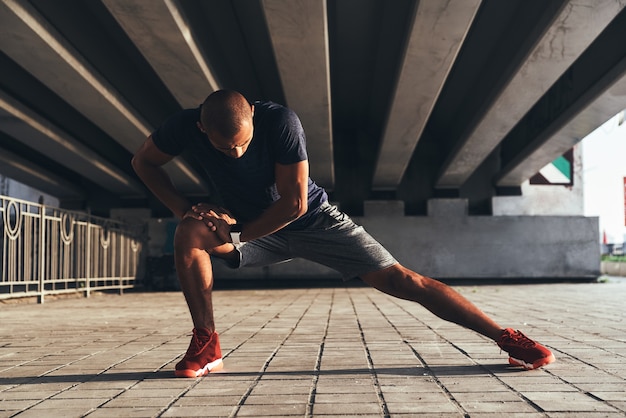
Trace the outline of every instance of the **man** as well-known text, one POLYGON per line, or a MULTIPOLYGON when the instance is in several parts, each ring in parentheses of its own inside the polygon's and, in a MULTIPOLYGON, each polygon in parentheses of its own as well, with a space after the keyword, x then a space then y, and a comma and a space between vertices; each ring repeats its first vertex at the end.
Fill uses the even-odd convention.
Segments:
POLYGON ((237 91, 221 90, 211 94, 199 108, 184 110, 172 116, 149 137, 133 157, 132 164, 137 174, 152 192, 180 219, 174 239, 176 269, 194 325, 192 340, 184 357, 174 368, 178 377, 197 377, 222 368, 221 351, 213 317, 212 296, 213 279, 211 257, 224 260, 230 267, 261 266, 300 257, 320 263, 339 271, 346 280, 357 277, 377 289, 393 296, 417 302, 442 318, 478 332, 492 339, 510 355, 508 362, 531 370, 553 362, 555 357, 548 349, 524 336, 521 332, 502 328, 457 292, 442 283, 409 270, 396 261, 386 249, 346 215, 328 203, 327 193, 310 179, 304 132, 296 113, 273 102, 256 102, 252 105, 237 91), (185 149, 190 149, 204 168, 219 192, 223 206, 212 203, 193 204, 177 190, 161 166, 185 149))

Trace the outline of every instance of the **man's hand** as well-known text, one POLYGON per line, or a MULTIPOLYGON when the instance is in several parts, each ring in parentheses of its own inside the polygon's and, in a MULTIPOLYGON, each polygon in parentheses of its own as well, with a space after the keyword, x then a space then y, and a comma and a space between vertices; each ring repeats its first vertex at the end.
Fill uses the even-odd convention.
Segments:
POLYGON ((199 203, 191 207, 184 216, 183 219, 188 217, 202 221, 211 231, 215 232, 220 239, 224 242, 231 242, 230 237, 230 225, 237 223, 236 220, 228 210, 217 205, 206 203, 199 203))
POLYGON ((203 220, 206 214, 212 211, 219 214, 225 214, 229 216, 232 216, 228 210, 217 205, 209 203, 199 203, 194 205, 184 214, 183 219, 187 218, 191 218, 199 220, 203 220))

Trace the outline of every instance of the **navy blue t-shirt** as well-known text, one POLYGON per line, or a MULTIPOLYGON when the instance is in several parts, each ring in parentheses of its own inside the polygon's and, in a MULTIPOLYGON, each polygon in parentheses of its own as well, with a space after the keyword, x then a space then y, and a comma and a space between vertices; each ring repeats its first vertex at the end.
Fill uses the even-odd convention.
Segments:
MULTIPOLYGON (((182 110, 172 116, 151 135, 155 145, 163 152, 176 157, 188 148, 215 186, 220 195, 223 205, 241 222, 247 222, 257 218, 275 201, 279 198, 275 182, 275 164, 293 164, 307 159, 306 138, 299 119, 295 113, 288 108, 272 102, 255 102, 253 137, 246 151, 240 159, 232 158, 214 148, 204 133, 199 130, 196 124, 200 119, 200 108, 182 110)), ((308 178, 308 210, 305 215, 287 226, 288 229, 298 229, 306 227, 323 202, 328 200, 326 191, 308 178)))

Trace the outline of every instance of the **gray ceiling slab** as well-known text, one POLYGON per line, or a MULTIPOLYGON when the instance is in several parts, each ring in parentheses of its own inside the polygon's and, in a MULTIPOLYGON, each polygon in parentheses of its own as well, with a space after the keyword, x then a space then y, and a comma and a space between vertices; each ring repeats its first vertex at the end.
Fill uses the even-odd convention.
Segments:
POLYGON ((12 137, 61 164, 82 175, 106 189, 123 196, 139 196, 145 194, 141 185, 133 178, 127 175, 65 132, 5 93, 0 91, 0 131, 12 137))
POLYGON ((328 31, 326 1, 290 0, 263 0, 262 3, 287 104, 291 108, 299 115, 306 133, 311 175, 321 185, 331 188, 334 184, 331 114, 328 31))
POLYGON ((79 199, 84 197, 84 193, 78 188, 72 184, 51 172, 40 167, 33 167, 29 161, 7 150, 0 150, 0 173, 3 175, 35 188, 40 191, 64 199, 79 199))
POLYGON ((598 127, 621 111, 626 107, 626 73, 619 79, 612 86, 581 112, 573 117, 571 121, 563 127, 545 143, 520 159, 517 163, 506 169, 504 174, 497 181, 497 185, 503 187, 518 186, 555 159, 570 149, 598 127))
MULTIPOLYGON (((25 1, 8 1, 0 4, 0 47, 3 52, 79 111, 100 128, 129 151, 134 152, 153 130, 131 106, 125 101, 124 97, 109 84, 29 3, 25 1)), ((168 164, 166 169, 183 191, 190 193, 204 193, 206 189, 201 180, 183 163, 178 161, 168 164)))
POLYGON ((459 2, 442 2, 438 0, 419 1, 390 111, 373 180, 373 188, 381 190, 393 190, 398 186, 419 140, 440 92, 481 2, 480 0, 471 0, 459 2))
POLYGON ((608 0, 584 0, 568 2, 506 86, 501 91, 489 109, 484 115, 462 145, 446 163, 436 183, 437 188, 460 188, 484 160, 499 144, 504 137, 578 57, 596 38, 624 7, 624 3, 608 0))
MULTIPOLYGON (((19 105, 20 112, 4 104, 1 148, 11 154, 0 162, 17 176, 44 183, 59 196, 72 195, 64 204, 74 207, 98 207, 103 216, 110 207, 149 207, 156 217, 172 214, 142 186, 130 168, 130 157, 156 126, 176 109, 195 106, 217 88, 235 88, 251 98, 267 98, 289 106, 299 114, 307 134, 311 177, 328 189, 330 198, 349 214, 360 216, 364 200, 403 199, 407 215, 425 215, 429 198, 461 195, 469 199, 471 214, 488 215, 490 208, 481 204, 486 196, 509 192, 505 187, 517 187, 613 114, 626 107, 626 98, 618 92, 624 69, 626 0, 552 0, 548 2, 485 0, 317 0, 88 0, 0 0, 0 91, 19 105), (121 197, 103 203, 83 188, 88 184, 121 197)), ((176 187, 191 201, 209 193, 210 180, 194 155, 186 153, 165 166, 176 187)))
POLYGON ((158 0, 147 2, 143 0, 104 0, 103 2, 179 103, 184 108, 195 107, 205 99, 207 95, 219 88, 218 82, 202 52, 191 33, 191 29, 183 12, 176 1, 166 0, 158 0))

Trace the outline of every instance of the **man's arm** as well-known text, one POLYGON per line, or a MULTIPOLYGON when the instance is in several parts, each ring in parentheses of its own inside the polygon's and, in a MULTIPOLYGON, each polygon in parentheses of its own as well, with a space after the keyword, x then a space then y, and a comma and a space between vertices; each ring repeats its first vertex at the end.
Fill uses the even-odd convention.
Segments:
POLYGON ((174 158, 172 156, 161 151, 156 147, 150 135, 132 158, 132 166, 139 177, 143 182, 158 199, 173 212, 175 216, 182 218, 191 208, 191 204, 182 194, 178 192, 165 171, 162 166, 174 158))
POLYGON ((245 224, 241 237, 242 241, 253 239, 273 233, 289 224, 305 214, 308 209, 308 186, 309 168, 308 161, 304 160, 294 164, 284 165, 276 164, 275 175, 277 190, 280 198, 276 201, 258 218, 250 222, 245 224))
MULTIPOLYGON (((304 160, 297 163, 288 165, 276 164, 275 169, 275 176, 277 188, 280 198, 271 205, 261 216, 254 220, 244 224, 240 240, 247 241, 268 235, 281 229, 306 213, 308 209, 308 186, 309 168, 308 161, 304 160)), ((228 220, 212 211, 203 212, 207 226, 216 232, 225 242, 230 242, 230 226, 228 220), (221 218, 220 222, 215 218, 221 218)))

